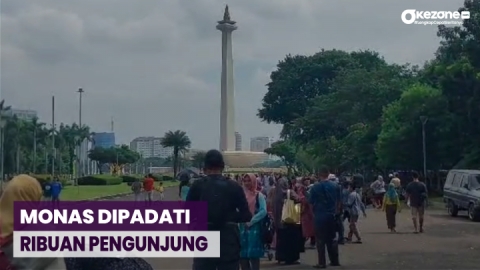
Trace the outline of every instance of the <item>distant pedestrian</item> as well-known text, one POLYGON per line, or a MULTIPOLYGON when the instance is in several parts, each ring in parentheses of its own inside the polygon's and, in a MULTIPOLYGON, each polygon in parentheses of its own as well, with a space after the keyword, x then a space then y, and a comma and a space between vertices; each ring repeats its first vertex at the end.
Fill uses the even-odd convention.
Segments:
POLYGON ((381 209, 382 205, 383 197, 386 191, 385 188, 385 183, 382 176, 380 175, 379 175, 376 180, 372 183, 370 187, 373 191, 373 197, 374 195, 372 202, 374 207, 378 209, 381 209))
POLYGON ((427 187, 424 183, 419 181, 418 173, 412 172, 413 182, 409 183, 406 188, 406 198, 411 208, 412 219, 414 227, 414 233, 419 233, 417 232, 424 233, 424 216, 428 195, 427 187))
POLYGON ((142 183, 141 184, 140 179, 137 178, 132 184, 131 189, 134 195, 134 199, 136 203, 140 201, 141 199, 142 183))
POLYGON ((63 187, 57 176, 56 177, 55 175, 54 180, 51 184, 51 188, 52 204, 54 207, 57 206, 57 208, 60 200, 60 195, 63 188, 63 187))
POLYGON ((145 178, 143 184, 143 189, 145 193, 145 200, 147 204, 151 204, 151 203, 153 200, 154 184, 154 180, 152 174, 148 174, 145 178))
POLYGON ((401 211, 401 206, 398 193, 397 193, 395 185, 392 183, 390 184, 389 184, 388 188, 383 200, 383 207, 382 207, 386 214, 387 225, 388 229, 392 232, 396 232, 396 214, 401 211))
POLYGON ((49 178, 47 178, 45 182, 42 185, 43 196, 42 197, 43 201, 52 201, 52 200, 51 179, 49 178))
POLYGON ((163 201, 164 199, 164 187, 162 182, 159 182, 158 192, 160 193, 160 201, 163 201))
POLYGON ((365 206, 362 201, 362 199, 358 193, 356 192, 356 188, 354 184, 350 182, 349 186, 349 190, 350 194, 348 195, 347 204, 346 206, 349 212, 349 232, 347 238, 347 242, 352 242, 354 236, 358 239, 353 243, 361 244, 362 240, 360 234, 357 223, 361 212, 365 218, 367 216, 365 206))

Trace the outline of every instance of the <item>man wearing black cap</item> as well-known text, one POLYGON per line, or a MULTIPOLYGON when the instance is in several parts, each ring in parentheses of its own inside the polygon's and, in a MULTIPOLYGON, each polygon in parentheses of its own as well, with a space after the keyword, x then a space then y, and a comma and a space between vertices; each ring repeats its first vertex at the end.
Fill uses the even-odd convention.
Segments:
POLYGON ((208 230, 215 231, 220 231, 220 258, 194 258, 193 266, 193 270, 239 270, 240 248, 238 223, 244 223, 249 222, 252 218, 244 192, 241 186, 234 181, 226 178, 222 175, 225 166, 222 154, 217 150, 210 150, 205 154, 204 165, 204 169, 205 177, 193 183, 188 193, 186 201, 206 201, 208 204, 208 230))

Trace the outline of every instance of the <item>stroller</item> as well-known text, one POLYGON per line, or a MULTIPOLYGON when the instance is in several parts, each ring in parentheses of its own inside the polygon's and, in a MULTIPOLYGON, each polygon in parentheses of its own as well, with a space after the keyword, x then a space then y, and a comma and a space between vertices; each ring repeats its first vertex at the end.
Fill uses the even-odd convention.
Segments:
POLYGON ((272 261, 274 256, 271 247, 272 242, 273 242, 275 231, 273 219, 272 215, 269 213, 262 221, 262 225, 261 229, 262 239, 264 244, 265 254, 269 261, 272 261))

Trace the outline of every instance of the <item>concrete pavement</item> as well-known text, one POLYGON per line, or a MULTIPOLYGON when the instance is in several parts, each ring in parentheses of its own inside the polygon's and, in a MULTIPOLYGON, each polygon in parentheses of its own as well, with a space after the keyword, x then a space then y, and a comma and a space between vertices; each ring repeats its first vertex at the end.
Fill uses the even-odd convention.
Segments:
MULTIPOLYGON (((393 235, 387 230, 384 212, 372 209, 368 210, 368 217, 360 220, 359 225, 364 243, 340 246, 341 259, 342 267, 329 267, 333 269, 440 269, 474 269, 480 267, 480 239, 478 235, 480 228, 480 223, 469 222, 466 217, 451 218, 447 216, 446 211, 436 210, 427 211, 424 234, 414 234, 409 209, 405 208, 397 217, 398 233, 393 235)), ((316 262, 314 250, 307 250, 301 257, 301 264, 292 266, 280 266, 263 258, 262 269, 310 269, 316 262)), ((191 259, 147 259, 155 269, 191 269, 191 259)), ((178 200, 178 188, 168 188, 165 194, 165 200, 178 200)), ((133 200, 133 195, 114 199, 117 200, 133 200)))

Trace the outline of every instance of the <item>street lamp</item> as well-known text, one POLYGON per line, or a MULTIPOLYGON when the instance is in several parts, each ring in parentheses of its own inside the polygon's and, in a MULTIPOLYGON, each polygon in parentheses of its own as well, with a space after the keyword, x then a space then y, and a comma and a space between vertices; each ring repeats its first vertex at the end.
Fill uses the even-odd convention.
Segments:
POLYGON ((424 116, 420 116, 420 120, 422 125, 422 137, 423 155, 423 168, 425 180, 425 182, 427 178, 427 174, 426 157, 426 139, 425 126, 428 120, 428 117, 424 116))

